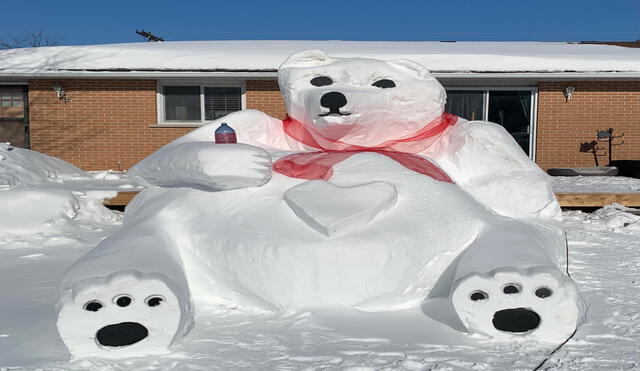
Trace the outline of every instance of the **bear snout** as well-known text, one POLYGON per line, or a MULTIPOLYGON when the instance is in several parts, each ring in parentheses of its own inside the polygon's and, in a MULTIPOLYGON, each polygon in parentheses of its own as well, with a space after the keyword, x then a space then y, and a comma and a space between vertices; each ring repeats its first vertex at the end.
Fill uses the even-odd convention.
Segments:
POLYGON ((350 113, 344 113, 340 112, 340 108, 345 106, 347 103, 347 99, 345 95, 339 92, 330 92, 325 94, 321 97, 320 104, 321 106, 329 109, 329 113, 322 114, 319 116, 324 116, 332 114, 347 115, 350 113))

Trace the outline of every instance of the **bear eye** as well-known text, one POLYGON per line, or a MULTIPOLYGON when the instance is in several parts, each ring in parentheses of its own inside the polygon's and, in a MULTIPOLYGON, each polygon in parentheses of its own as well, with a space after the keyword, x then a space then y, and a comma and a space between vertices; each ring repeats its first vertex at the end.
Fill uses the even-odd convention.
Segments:
POLYGON ((545 298, 549 297, 553 294, 552 290, 546 287, 540 287, 535 291, 535 295, 540 298, 545 298))
POLYGON ((96 300, 93 300, 88 302, 84 305, 84 309, 88 311, 95 312, 96 312, 102 308, 104 306, 100 302, 96 300))
POLYGON ((483 291, 479 290, 475 291, 470 295, 470 300, 475 301, 479 301, 488 299, 488 294, 483 291))
POLYGON ((373 83, 372 85, 379 88, 383 88, 383 89, 396 87, 396 85, 394 81, 387 79, 382 79, 373 83))
POLYGON ((149 307, 155 307, 161 304, 164 300, 164 298, 158 295, 154 295, 146 299, 146 302, 149 307))
POLYGON ((324 76, 319 76, 310 80, 310 83, 315 86, 318 87, 330 85, 334 82, 333 81, 330 77, 324 76))

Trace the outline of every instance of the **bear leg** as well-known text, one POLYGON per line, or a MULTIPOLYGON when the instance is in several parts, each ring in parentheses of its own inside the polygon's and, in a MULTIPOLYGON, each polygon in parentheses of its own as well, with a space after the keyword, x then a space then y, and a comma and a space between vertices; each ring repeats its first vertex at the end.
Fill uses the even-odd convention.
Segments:
POLYGON ((181 259, 178 250, 161 233, 131 229, 111 236, 79 260, 65 273, 59 297, 57 326, 60 336, 74 358, 89 356, 115 358, 165 353, 176 338, 188 331, 192 318, 189 290, 181 259))

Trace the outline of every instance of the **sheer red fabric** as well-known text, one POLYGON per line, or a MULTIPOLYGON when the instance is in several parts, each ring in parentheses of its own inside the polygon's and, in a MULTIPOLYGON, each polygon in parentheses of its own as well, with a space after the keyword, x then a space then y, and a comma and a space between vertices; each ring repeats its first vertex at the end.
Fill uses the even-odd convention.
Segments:
POLYGON ((437 139, 444 130, 457 122, 458 116, 445 113, 438 118, 429 123, 412 135, 402 138, 386 141, 374 147, 370 147, 348 144, 336 139, 328 138, 313 128, 298 121, 288 117, 282 122, 285 133, 294 139, 310 147, 316 148, 321 151, 293 154, 280 159, 274 163, 273 170, 290 177, 305 179, 320 179, 327 180, 333 175, 333 166, 359 152, 374 152, 382 154, 393 159, 409 169, 441 181, 453 183, 451 179, 438 167, 425 158, 416 154, 426 148, 437 139))

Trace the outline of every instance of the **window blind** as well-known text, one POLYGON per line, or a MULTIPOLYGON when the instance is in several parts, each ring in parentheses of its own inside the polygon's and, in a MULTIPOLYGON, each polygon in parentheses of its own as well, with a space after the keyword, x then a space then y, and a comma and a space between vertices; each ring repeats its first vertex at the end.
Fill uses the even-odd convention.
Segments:
POLYGON ((224 116, 232 112, 238 111, 242 109, 241 94, 241 88, 237 87, 205 87, 204 90, 205 120, 214 120, 224 116))

